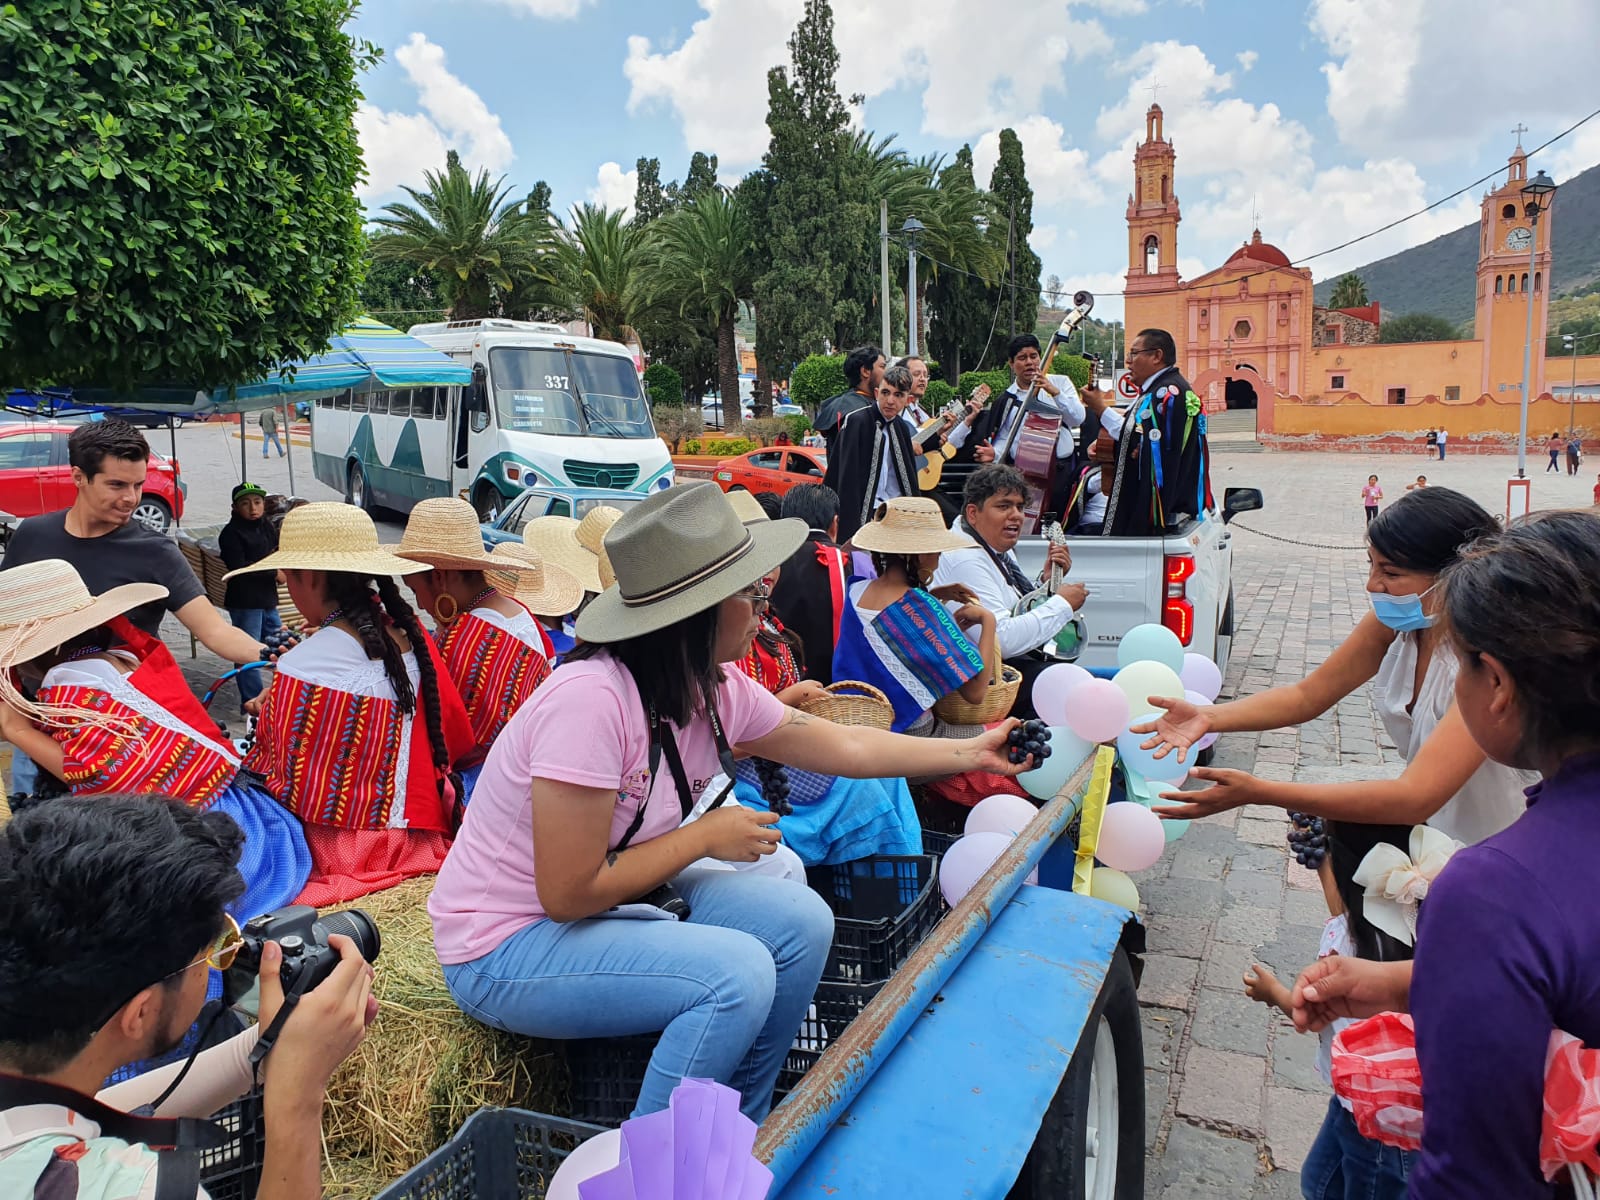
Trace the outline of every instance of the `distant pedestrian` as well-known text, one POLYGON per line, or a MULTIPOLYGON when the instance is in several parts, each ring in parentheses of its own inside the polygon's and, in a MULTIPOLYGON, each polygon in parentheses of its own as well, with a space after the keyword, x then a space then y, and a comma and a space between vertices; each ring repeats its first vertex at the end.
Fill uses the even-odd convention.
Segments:
POLYGON ((1446 430, 1442 426, 1437 430, 1436 437, 1436 443, 1439 462, 1446 458, 1446 452, 1448 435, 1446 430))
POLYGON ((268 456, 267 449, 269 441, 276 446, 280 458, 285 457, 285 449, 279 437, 279 427, 278 416, 275 408, 267 408, 260 411, 259 422, 263 437, 262 456, 265 460, 268 456))
MULTIPOLYGON (((253 565, 278 549, 278 530, 265 516, 266 491, 255 484, 247 481, 234 487, 232 493, 232 517, 220 532, 218 539, 220 554, 230 572, 253 565)), ((278 595, 276 575, 258 572, 227 579, 224 602, 232 624, 260 643, 283 629, 278 608, 278 595)), ((236 676, 243 716, 245 705, 264 690, 260 669, 251 669, 236 676)))
POLYGON ((1597 478, 1597 481, 1593 491, 1593 501, 1596 506, 1600 506, 1600 478, 1597 478))
POLYGON ((1367 483, 1360 491, 1366 514, 1366 521, 1369 526, 1377 516, 1383 493, 1378 481, 1378 476, 1374 474, 1369 476, 1367 483))
POLYGON ((1564 442, 1559 432, 1554 432, 1547 441, 1546 448, 1549 458, 1546 473, 1553 471, 1560 472, 1560 464, 1559 460, 1564 446, 1564 442))
POLYGON ((1435 429, 1430 427, 1426 432, 1426 443, 1425 452, 1432 456, 1436 451, 1438 439, 1438 435, 1435 429))
POLYGON ((1406 491, 1410 492, 1426 488, 1428 486, 1426 475, 1419 475, 1414 483, 1407 485, 1406 491))
POLYGON ((1566 454, 1567 474, 1574 476, 1578 474, 1582 459, 1582 445, 1581 438, 1574 432, 1569 435, 1566 445, 1566 454))

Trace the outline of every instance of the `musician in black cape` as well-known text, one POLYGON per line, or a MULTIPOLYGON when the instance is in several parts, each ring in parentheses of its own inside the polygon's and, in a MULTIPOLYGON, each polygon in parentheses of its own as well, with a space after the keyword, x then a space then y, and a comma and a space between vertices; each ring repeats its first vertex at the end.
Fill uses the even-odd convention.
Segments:
MULTIPOLYGON (((1183 516, 1197 516, 1212 507, 1205 417, 1201 400, 1175 366, 1176 346, 1169 331, 1145 328, 1127 347, 1128 372, 1140 389, 1140 396, 1130 404, 1109 463, 1103 463, 1102 486, 1109 499, 1103 533, 1107 536, 1151 536, 1176 526, 1183 516)), ((1096 458, 1104 462, 1104 451, 1096 458)))
POLYGON ((847 543, 858 529, 869 521, 878 505, 894 497, 920 495, 910 425, 900 418, 910 400, 912 383, 909 369, 899 363, 885 369, 875 404, 848 413, 840 423, 829 450, 825 484, 836 492, 840 499, 838 542, 847 543))
POLYGON ((836 435, 843 420, 850 413, 873 406, 885 367, 885 353, 876 346, 866 345, 851 350, 846 356, 843 368, 848 386, 847 390, 826 400, 820 405, 813 423, 814 427, 823 436, 828 452, 832 452, 836 435))

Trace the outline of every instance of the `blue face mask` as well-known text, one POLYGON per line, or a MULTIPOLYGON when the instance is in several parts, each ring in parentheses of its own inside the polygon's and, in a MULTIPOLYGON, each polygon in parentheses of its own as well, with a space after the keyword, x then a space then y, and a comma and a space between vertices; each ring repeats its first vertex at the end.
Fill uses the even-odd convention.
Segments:
POLYGON ((1375 614, 1383 625, 1398 632, 1416 631, 1432 626, 1436 618, 1424 612, 1422 600, 1431 588, 1423 593, 1405 596, 1395 596, 1379 592, 1368 592, 1369 598, 1375 614))

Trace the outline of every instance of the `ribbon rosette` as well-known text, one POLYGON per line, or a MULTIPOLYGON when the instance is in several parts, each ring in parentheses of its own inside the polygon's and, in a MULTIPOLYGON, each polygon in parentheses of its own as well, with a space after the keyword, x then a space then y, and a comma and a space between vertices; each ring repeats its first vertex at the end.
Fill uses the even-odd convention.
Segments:
POLYGON ((1364 915, 1372 925, 1409 946, 1415 943, 1418 906, 1427 895, 1431 884, 1462 844, 1430 826, 1413 826, 1409 842, 1409 854, 1386 842, 1372 847, 1353 874, 1353 881, 1364 887, 1364 915))

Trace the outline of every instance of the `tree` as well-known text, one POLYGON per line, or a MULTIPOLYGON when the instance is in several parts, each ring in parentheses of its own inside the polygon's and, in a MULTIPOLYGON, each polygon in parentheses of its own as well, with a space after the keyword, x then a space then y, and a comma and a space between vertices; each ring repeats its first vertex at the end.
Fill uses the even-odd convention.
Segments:
POLYGON ((663 306, 672 306, 681 317, 704 322, 715 330, 720 394, 726 404, 739 394, 739 368, 734 330, 741 303, 753 294, 756 272, 747 214, 733 196, 723 188, 715 186, 699 194, 657 224, 650 256, 652 299, 663 306))
POLYGON ((636 162, 637 179, 632 220, 640 226, 645 226, 669 211, 669 202, 661 184, 659 159, 641 157, 636 162))
POLYGON ((663 362, 653 362, 644 371, 643 378, 652 407, 674 407, 683 405, 683 382, 678 372, 663 362))
POLYGON ((678 194, 681 203, 691 202, 719 187, 717 176, 718 156, 697 151, 692 154, 689 168, 678 194))
POLYGON ((1013 129, 1000 130, 998 156, 989 185, 996 211, 996 221, 990 228, 990 235, 999 245, 1009 248, 1011 264, 1001 288, 1000 318, 990 348, 991 359, 1003 360, 1005 344, 1013 333, 1032 331, 1037 318, 1041 261, 1029 246, 1032 224, 1033 191, 1026 178, 1022 144, 1013 129), (1007 246, 1008 224, 1012 232, 1007 246))
POLYGON ((1385 320, 1380 327, 1378 340, 1383 343, 1402 343, 1456 340, 1459 336, 1459 330, 1456 325, 1441 317, 1424 313, 1412 313, 1385 320))
POLYGON ((29 0, 0 6, 0 121, 5 149, 0 194, 0 376, 7 386, 79 385, 126 389, 158 383, 205 387, 253 380, 280 363, 313 355, 357 312, 364 248, 356 186, 363 174, 353 120, 359 100, 356 73, 375 60, 376 50, 343 30, 350 6, 325 0, 284 0, 269 7, 240 0, 213 0, 205 5, 85 3, 80 0, 29 0))
POLYGON ((365 235, 367 244, 366 267, 359 294, 363 309, 389 324, 404 328, 409 324, 442 318, 445 308, 438 279, 431 272, 397 260, 375 260, 372 255, 373 236, 365 235))
POLYGON ((452 320, 496 315, 519 281, 535 280, 552 292, 556 283, 550 273, 551 236, 547 215, 528 212, 523 201, 507 199, 512 189, 502 179, 491 181, 487 171, 470 176, 454 150, 449 152, 444 172, 424 172, 425 189, 403 188, 414 204, 389 203, 374 220, 384 231, 374 242, 373 253, 378 261, 395 261, 432 274, 437 279, 452 320))
POLYGON ((1051 308, 1060 309, 1063 295, 1062 281, 1059 275, 1053 273, 1046 279, 1043 290, 1043 298, 1048 301, 1051 308))
POLYGON ((1370 303, 1364 282, 1358 274, 1348 273, 1339 278, 1335 283, 1329 299, 1329 307, 1336 309, 1364 307, 1370 303))
POLYGON ((628 343, 635 335, 635 326, 648 309, 643 270, 644 228, 630 223, 621 212, 586 203, 572 210, 569 224, 561 228, 558 249, 561 277, 575 305, 598 338, 628 343))
MULTIPOLYGON (((983 279, 962 272, 944 271, 936 273, 929 283, 927 298, 932 313, 928 328, 928 346, 941 362, 946 379, 953 382, 983 359, 997 315, 997 298, 983 279)), ((992 236, 994 220, 987 195, 975 188, 971 148, 963 145, 952 163, 940 171, 938 181, 939 192, 977 196, 988 214, 986 223, 992 234, 981 236, 992 262, 1004 267, 1005 259, 1002 247, 992 236)))
POLYGON ((806 0, 804 13, 789 43, 794 76, 781 66, 768 72, 770 144, 763 163, 773 180, 767 222, 766 268, 755 288, 761 323, 757 353, 782 376, 791 364, 834 339, 840 326, 859 325, 861 316, 837 302, 844 279, 844 260, 838 242, 847 217, 842 166, 847 114, 834 82, 838 61, 828 0, 806 0))
POLYGON ((552 190, 546 181, 538 180, 528 194, 524 203, 524 211, 531 216, 542 214, 549 216, 551 212, 552 190))

